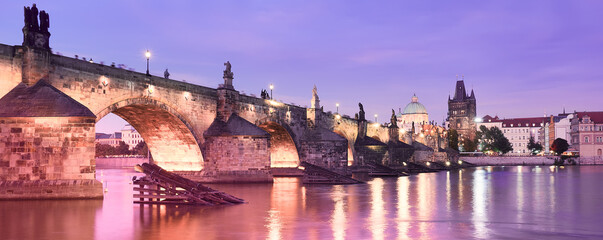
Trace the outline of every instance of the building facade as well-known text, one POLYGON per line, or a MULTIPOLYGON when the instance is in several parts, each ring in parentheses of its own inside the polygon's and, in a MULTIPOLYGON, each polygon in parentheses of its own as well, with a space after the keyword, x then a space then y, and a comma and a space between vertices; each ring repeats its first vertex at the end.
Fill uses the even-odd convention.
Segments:
POLYGON ((576 112, 571 120, 571 141, 568 142, 573 149, 579 151, 580 157, 585 157, 589 158, 595 157, 599 158, 603 157, 603 112, 576 112))
POLYGON ((128 145, 130 150, 132 150, 137 145, 142 142, 144 142, 143 138, 141 137, 140 133, 129 124, 128 124, 123 127, 121 131, 122 141, 123 141, 128 145))
POLYGON ((120 132, 116 132, 112 134, 98 133, 96 133, 95 143, 109 145, 113 147, 117 147, 119 146, 119 142, 122 141, 122 133, 120 132))
POLYGON ((472 90, 470 95, 467 95, 465 88, 464 81, 459 79, 456 83, 454 98, 448 98, 448 116, 447 120, 449 129, 453 129, 457 131, 461 139, 467 138, 474 139, 476 131, 476 124, 475 120, 476 114, 476 99, 473 90, 472 90))
POLYGON ((144 141, 140 134, 130 124, 126 124, 120 132, 116 132, 112 134, 96 133, 95 143, 109 145, 113 147, 118 147, 121 141, 125 142, 129 147, 130 151, 140 143, 144 141))
POLYGON ((541 127, 546 123, 549 118, 547 117, 519 118, 500 119, 498 116, 492 117, 486 114, 481 122, 477 124, 477 131, 483 125, 489 128, 492 127, 498 127, 511 144, 513 151, 508 153, 510 155, 519 155, 530 154, 528 147, 527 148, 530 137, 533 137, 535 142, 541 142, 540 131, 541 127))

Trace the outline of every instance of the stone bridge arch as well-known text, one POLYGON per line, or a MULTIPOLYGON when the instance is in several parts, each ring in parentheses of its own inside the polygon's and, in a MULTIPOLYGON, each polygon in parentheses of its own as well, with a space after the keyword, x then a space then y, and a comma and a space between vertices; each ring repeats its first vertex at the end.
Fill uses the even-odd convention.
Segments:
POLYGON ((299 166, 300 160, 299 149, 300 151, 300 145, 296 139, 296 135, 287 123, 277 118, 267 117, 256 121, 255 124, 270 134, 270 151, 271 167, 275 168, 284 167, 286 168, 299 166))
POLYGON ((347 165, 350 166, 354 164, 354 157, 355 151, 354 146, 353 148, 355 142, 356 134, 351 132, 345 131, 339 129, 335 129, 333 132, 347 139, 348 140, 347 155, 347 165))
POLYGON ((135 97, 121 100, 113 103, 96 113, 96 120, 97 122, 109 113, 114 113, 128 122, 136 129, 147 144, 153 160, 153 162, 168 170, 185 171, 200 171, 203 167, 203 158, 199 142, 201 135, 194 130, 190 123, 192 123, 174 107, 160 100, 149 97, 135 97))

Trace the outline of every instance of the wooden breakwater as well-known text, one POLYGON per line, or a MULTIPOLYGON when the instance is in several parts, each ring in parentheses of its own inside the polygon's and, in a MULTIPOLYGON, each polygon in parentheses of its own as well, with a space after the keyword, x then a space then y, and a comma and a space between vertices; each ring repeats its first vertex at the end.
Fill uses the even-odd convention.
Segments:
POLYGON ((133 178, 134 202, 144 204, 178 204, 201 205, 236 204, 244 203, 244 200, 233 196, 223 192, 218 191, 191 180, 165 170, 158 166, 153 164, 144 163, 141 165, 137 165, 136 170, 144 173, 147 175, 140 178, 133 178))

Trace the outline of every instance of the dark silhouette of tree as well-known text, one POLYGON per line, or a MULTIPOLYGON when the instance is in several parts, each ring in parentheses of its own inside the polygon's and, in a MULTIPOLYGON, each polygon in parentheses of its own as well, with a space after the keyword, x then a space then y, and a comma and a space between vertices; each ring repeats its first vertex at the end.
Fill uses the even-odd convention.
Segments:
POLYGON ((110 145, 96 143, 96 150, 95 155, 96 157, 100 157, 112 155, 115 155, 115 148, 110 145))
POLYGON ((120 145, 116 147, 116 154, 119 155, 130 155, 131 153, 129 149, 129 145, 127 145, 124 141, 120 141, 119 144, 120 145))
POLYGON ((476 135, 476 138, 482 147, 482 151, 492 151, 504 154, 509 152, 513 150, 509 141, 498 127, 492 127, 489 129, 482 125, 476 135))
POLYGON ((132 153, 132 154, 137 155, 142 155, 146 157, 148 153, 148 148, 145 142, 140 142, 133 148, 132 153))
POLYGON ((534 155, 543 150, 543 146, 539 143, 536 143, 533 136, 530 136, 529 141, 527 147, 531 152, 532 155, 534 155))
POLYGON ((458 132, 454 129, 449 129, 448 132, 448 139, 449 147, 457 151, 458 151, 458 142, 459 144, 458 137, 458 132))
POLYGON ((569 146, 568 142, 564 139, 560 138, 558 138, 554 140, 552 145, 551 145, 550 149, 555 152, 556 155, 560 155, 564 152, 568 150, 569 146))
POLYGON ((463 150, 466 152, 473 152, 475 151, 477 147, 474 141, 469 139, 464 139, 463 142, 463 150))

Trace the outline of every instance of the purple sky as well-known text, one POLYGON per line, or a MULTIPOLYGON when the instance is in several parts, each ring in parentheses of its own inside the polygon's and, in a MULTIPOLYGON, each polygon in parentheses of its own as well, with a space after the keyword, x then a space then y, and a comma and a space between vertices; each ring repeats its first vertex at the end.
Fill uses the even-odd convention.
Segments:
MULTIPOLYGON (((272 82, 275 86, 274 98, 303 106, 310 104, 312 86, 316 84, 324 111, 335 111, 335 103, 340 102, 340 112, 352 116, 357 110, 357 103, 362 102, 370 120, 378 113, 380 122, 388 121, 392 109, 404 108, 415 92, 427 109, 430 119, 439 122, 446 116, 448 95, 453 93, 456 75, 464 74, 467 89, 475 89, 478 115, 497 114, 502 117, 526 117, 560 113, 564 106, 567 111, 603 110, 601 94, 603 85, 603 0, 562 1, 545 0, 463 1, 260 1, 112 1, 37 1, 38 8, 50 14, 51 47, 65 56, 78 55, 98 61, 122 63, 141 72, 145 71, 144 50, 152 50, 151 73, 161 76, 166 67, 170 69, 171 78, 214 88, 222 82, 223 61, 229 60, 233 66, 235 88, 244 93, 257 95, 272 82)), ((6 1, 0 16, 0 44, 21 45, 24 7, 32 2, 6 1)), ((98 131, 110 131, 110 123, 98 127, 98 131)))

